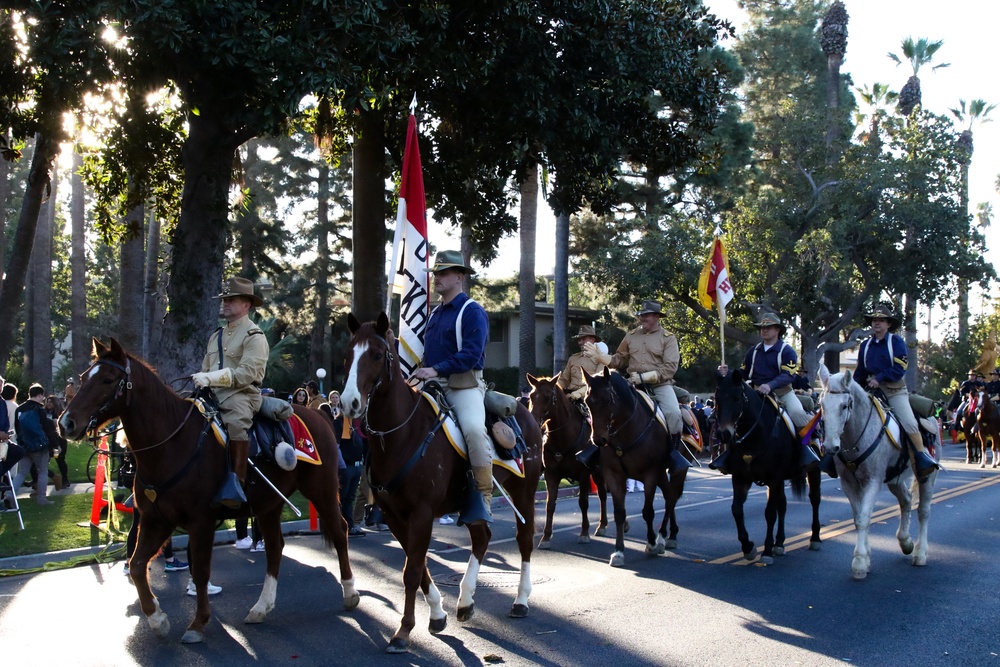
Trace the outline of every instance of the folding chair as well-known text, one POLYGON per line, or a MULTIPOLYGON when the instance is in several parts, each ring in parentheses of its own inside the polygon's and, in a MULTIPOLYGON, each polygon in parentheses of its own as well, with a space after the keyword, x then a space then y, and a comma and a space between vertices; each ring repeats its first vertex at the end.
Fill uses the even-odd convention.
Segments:
POLYGON ((19 520, 20 528, 23 532, 24 528, 23 519, 17 496, 13 488, 13 481, 11 472, 9 469, 4 478, 0 478, 0 490, 6 494, 5 496, 10 498, 15 507, 8 509, 5 503, 0 506, 0 513, 7 513, 16 512, 19 520))

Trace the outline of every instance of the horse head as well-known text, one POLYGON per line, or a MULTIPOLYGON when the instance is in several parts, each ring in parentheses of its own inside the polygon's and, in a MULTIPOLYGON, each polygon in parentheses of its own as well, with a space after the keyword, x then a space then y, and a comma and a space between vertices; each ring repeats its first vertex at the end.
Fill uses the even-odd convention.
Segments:
POLYGON ((529 373, 527 379, 531 389, 529 400, 530 411, 537 423, 541 424, 552 417, 557 406, 566 401, 565 394, 559 386, 557 377, 547 378, 537 378, 529 373))
POLYGON ((80 377, 80 386, 76 395, 69 403, 57 422, 64 438, 79 440, 89 428, 93 429, 110 420, 119 416, 132 386, 132 367, 131 358, 117 340, 111 338, 109 347, 96 338, 92 338, 92 364, 80 377))
POLYGON ((841 449, 841 438, 852 417, 855 403, 860 403, 867 398, 863 388, 853 380, 852 374, 848 371, 831 375, 824 365, 820 365, 819 376, 823 389, 820 399, 820 404, 822 409, 825 434, 824 446, 828 454, 837 454, 841 449))
POLYGON ((401 378, 401 373, 398 356, 396 352, 396 342, 389 325, 388 317, 383 311, 375 322, 362 323, 351 313, 348 317, 348 326, 352 336, 345 363, 349 374, 341 397, 341 402, 344 412, 353 419, 359 418, 367 411, 370 399, 379 392, 385 392, 394 378, 401 378))
POLYGON ((602 374, 592 376, 584 372, 589 389, 586 402, 591 412, 595 445, 607 444, 610 437, 630 419, 635 407, 636 398, 634 391, 622 375, 605 367, 602 374))
POLYGON ((748 388, 741 370, 737 369, 724 375, 717 373, 717 385, 715 393, 715 415, 717 432, 722 442, 728 444, 735 440, 737 427, 744 412, 748 412, 748 388))

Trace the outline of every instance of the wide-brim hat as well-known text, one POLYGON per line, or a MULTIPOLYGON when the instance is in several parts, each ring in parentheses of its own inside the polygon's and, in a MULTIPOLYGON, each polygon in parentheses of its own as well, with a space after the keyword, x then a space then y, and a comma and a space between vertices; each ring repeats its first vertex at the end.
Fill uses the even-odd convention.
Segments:
POLYGON ((589 336, 595 338, 597 342, 600 342, 602 339, 598 336, 594 327, 587 325, 581 325, 581 326, 578 332, 573 338, 578 339, 582 337, 589 336))
POLYGON ((452 268, 456 268, 461 270, 465 273, 471 275, 475 273, 470 266, 466 265, 461 251, 455 250, 443 250, 436 253, 434 265, 423 270, 434 273, 452 268))
POLYGON ((873 308, 872 311, 864 316, 866 324, 870 326, 873 319, 878 318, 886 319, 889 323, 889 330, 894 331, 900 326, 901 320, 896 314, 894 308, 889 304, 885 303, 881 303, 873 308))
POLYGON ((1000 368, 995 368, 994 370, 990 371, 990 375, 1000 375, 1000 368))
POLYGON ((254 307, 258 307, 264 304, 264 300, 254 293, 254 286, 253 282, 245 278, 239 277, 231 277, 225 284, 221 293, 215 297, 221 299, 241 296, 250 299, 254 307))
POLYGON ((766 326, 777 326, 780 331, 779 337, 784 335, 787 329, 786 326, 777 314, 769 312, 765 312, 760 316, 759 321, 754 323, 754 326, 759 329, 766 326))
POLYGON ((645 314, 655 314, 659 317, 664 317, 665 315, 662 311, 661 304, 651 300, 642 301, 642 304, 639 310, 636 314, 637 317, 645 314))

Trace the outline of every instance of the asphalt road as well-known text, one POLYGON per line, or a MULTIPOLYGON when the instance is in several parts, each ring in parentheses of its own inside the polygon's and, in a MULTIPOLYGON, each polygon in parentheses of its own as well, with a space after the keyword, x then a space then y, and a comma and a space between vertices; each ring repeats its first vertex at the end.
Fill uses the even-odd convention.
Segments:
MULTIPOLYGON (((458 586, 468 558, 466 530, 452 526, 435 526, 431 571, 444 595, 450 623, 440 636, 427 633, 428 609, 419 595, 412 650, 405 656, 385 656, 384 648, 398 624, 403 598, 401 582, 402 552, 387 532, 350 540, 352 562, 362 599, 358 610, 343 612, 335 558, 314 535, 288 537, 275 607, 263 625, 245 625, 243 619, 261 591, 264 556, 221 546, 215 548, 212 580, 224 590, 212 600, 214 616, 203 645, 185 646, 178 641, 194 609, 194 599, 185 595, 186 573, 167 573, 154 563, 150 580, 173 625, 167 640, 156 639, 139 611, 134 592, 119 563, 0 578, 0 655, 7 665, 243 665, 249 663, 311 665, 483 665, 834 665, 998 665, 1000 644, 996 629, 1000 608, 993 578, 999 554, 1000 471, 963 465, 958 446, 945 447, 946 470, 940 474, 931 518, 929 563, 916 569, 896 546, 897 511, 888 490, 880 494, 878 521, 872 532, 872 574, 862 583, 850 579, 850 564, 855 536, 849 506, 836 480, 824 479, 822 550, 808 551, 809 502, 790 501, 785 555, 768 567, 742 560, 730 511, 730 480, 706 469, 692 470, 679 510, 679 549, 654 558, 643 554, 640 494, 627 496, 632 530, 626 540, 626 566, 608 567, 615 533, 578 545, 579 511, 573 497, 559 501, 552 550, 534 552, 531 612, 526 620, 506 617, 516 591, 518 559, 509 510, 495 508, 494 542, 481 574, 475 618, 461 625, 454 617, 458 586)), ((751 538, 762 545, 764 490, 753 489, 747 508, 751 538)))

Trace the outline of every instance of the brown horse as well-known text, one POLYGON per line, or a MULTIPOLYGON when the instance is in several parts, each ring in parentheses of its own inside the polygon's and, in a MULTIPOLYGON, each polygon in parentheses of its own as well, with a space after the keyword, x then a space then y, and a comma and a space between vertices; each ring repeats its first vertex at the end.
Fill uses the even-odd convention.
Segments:
POLYGON ((609 564, 614 567, 624 566, 624 533, 626 529, 625 487, 628 477, 644 483, 646 500, 641 514, 647 525, 647 542, 645 550, 648 555, 658 555, 676 547, 677 526, 675 508, 683 490, 688 468, 680 468, 668 478, 667 471, 674 450, 667 430, 623 376, 605 369, 602 375, 593 376, 585 375, 590 388, 587 401, 593 417, 594 442, 601 446, 601 460, 608 489, 612 495, 616 528, 616 545, 609 564), (665 501, 665 514, 658 531, 653 530, 653 501, 657 487, 661 490, 665 501), (669 538, 667 532, 668 521, 670 525, 669 538))
POLYGON ((557 383, 557 378, 536 378, 529 374, 527 378, 532 389, 530 397, 531 415, 546 429, 543 444, 543 463, 547 497, 545 526, 538 547, 542 549, 550 549, 554 514, 559 486, 562 479, 577 480, 579 484, 579 505, 582 516, 582 525, 577 543, 590 543, 588 512, 592 478, 597 488, 600 504, 600 522, 594 535, 601 538, 606 534, 607 520, 607 492, 601 466, 596 466, 593 471, 576 459, 575 455, 591 441, 592 427, 557 383))
MULTIPOLYGON (((436 412, 422 394, 409 386, 401 373, 396 342, 384 312, 375 321, 362 324, 351 314, 347 321, 353 335, 346 363, 350 373, 340 400, 348 416, 363 419, 370 443, 369 470, 370 485, 387 524, 406 555, 403 573, 405 601, 402 619, 386 650, 390 653, 407 652, 413 627, 416 592, 420 588, 430 608, 429 632, 436 634, 444 630, 447 620, 440 592, 432 580, 427 564, 427 553, 435 517, 461 510, 467 497, 469 464, 454 448, 440 426, 436 412)), ((519 477, 503 467, 494 466, 495 479, 504 486, 525 521, 517 523, 516 536, 522 561, 519 587, 509 617, 526 617, 531 586, 530 564, 534 530, 534 498, 541 472, 541 433, 538 425, 525 407, 518 402, 516 417, 528 449, 523 458, 524 477, 519 477)), ((492 534, 488 524, 467 525, 472 543, 472 555, 460 587, 457 618, 464 622, 473 616, 476 583, 492 534)))
MULTIPOLYGON (((185 643, 201 642, 211 614, 206 586, 209 580, 215 529, 221 519, 255 516, 267 546, 267 567, 262 593, 244 621, 260 624, 275 603, 278 576, 284 542, 280 522, 283 500, 251 470, 246 485, 247 507, 237 511, 212 506, 211 500, 227 475, 227 451, 216 442, 208 424, 191 402, 182 398, 160 380, 152 369, 125 351, 114 338, 108 348, 95 338, 93 342, 94 364, 81 375, 80 389, 58 420, 65 437, 78 439, 104 422, 117 418, 122 422, 137 469, 134 486, 136 504, 141 513, 137 544, 129 564, 142 610, 155 633, 162 638, 169 633, 170 623, 148 583, 148 564, 177 527, 188 531, 191 574, 197 591, 196 613, 181 640, 185 643)), ((287 497, 297 489, 317 508, 326 544, 337 549, 345 609, 354 609, 359 602, 348 555, 347 527, 338 502, 337 440, 321 412, 297 407, 295 412, 310 430, 322 465, 299 464, 289 473, 266 461, 258 464, 259 471, 287 497)))
POLYGON ((997 405, 985 391, 980 397, 980 407, 976 421, 978 428, 976 436, 980 445, 981 458, 980 463, 980 468, 986 468, 987 450, 987 441, 991 440, 992 458, 991 468, 1000 467, 1000 412, 997 405))

